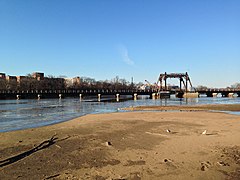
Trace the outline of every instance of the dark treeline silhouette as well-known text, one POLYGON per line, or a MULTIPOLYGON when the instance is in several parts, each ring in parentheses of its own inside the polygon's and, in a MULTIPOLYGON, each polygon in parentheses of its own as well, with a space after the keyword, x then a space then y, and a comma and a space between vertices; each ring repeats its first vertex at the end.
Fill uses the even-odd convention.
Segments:
POLYGON ((5 80, 7 79, 0 79, 0 90, 9 90, 14 91, 18 90, 22 91, 33 90, 54 90, 75 89, 101 89, 118 90, 123 89, 128 90, 136 88, 137 85, 129 82, 125 79, 122 79, 117 76, 111 80, 98 81, 92 78, 85 77, 81 78, 79 82, 73 82, 69 83, 65 78, 60 77, 48 76, 41 80, 34 78, 30 75, 28 75, 19 81, 15 79, 5 80))
POLYGON ((95 79, 89 78, 84 78, 86 77, 81 78, 81 82, 79 83, 76 82, 66 88, 69 89, 103 89, 116 90, 123 89, 128 90, 132 89, 136 87, 136 84, 131 83, 129 82, 125 79, 121 79, 117 76, 111 80, 109 80, 101 81, 103 80, 97 81, 95 79))
POLYGON ((1 79, 0 80, 0 90, 14 90, 12 91, 19 90, 24 90, 22 91, 29 90, 41 90, 60 89, 64 89, 65 87, 65 80, 62 78, 46 77, 42 80, 38 80, 30 76, 26 76, 25 78, 20 81, 19 82, 14 79, 9 80, 1 79))
POLYGON ((236 83, 232 85, 231 84, 231 88, 233 88, 240 89, 240 83, 236 83))

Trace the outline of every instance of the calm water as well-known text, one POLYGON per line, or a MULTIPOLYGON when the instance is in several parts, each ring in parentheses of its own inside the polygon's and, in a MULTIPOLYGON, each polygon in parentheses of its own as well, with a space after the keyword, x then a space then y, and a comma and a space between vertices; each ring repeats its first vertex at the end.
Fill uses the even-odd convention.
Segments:
MULTIPOLYGON (((163 106, 168 105, 186 105, 209 104, 240 104, 240 98, 209 98, 201 97, 203 98, 183 99, 174 98, 166 99, 158 99, 154 100, 141 96, 137 101, 131 100, 116 102, 97 102, 96 103, 97 99, 86 99, 81 101, 78 99, 52 99, 30 100, 0 100, 0 132, 4 132, 9 131, 36 127, 48 125, 72 119, 76 117, 82 116, 88 114, 101 113, 115 112, 122 111, 118 109, 131 106, 136 106, 159 105, 163 106)), ((240 112, 235 112, 236 114, 240 114, 240 112)))

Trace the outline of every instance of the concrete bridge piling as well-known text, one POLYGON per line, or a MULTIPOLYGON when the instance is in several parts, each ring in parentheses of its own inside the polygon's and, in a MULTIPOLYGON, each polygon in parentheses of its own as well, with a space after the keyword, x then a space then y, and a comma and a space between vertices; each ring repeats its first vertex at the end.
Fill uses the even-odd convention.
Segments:
POLYGON ((101 94, 98 94, 98 102, 102 101, 101 100, 101 94))
POLYGON ((119 102, 119 99, 120 95, 118 94, 116 94, 116 101, 119 102))
POLYGON ((134 96, 134 100, 138 100, 137 99, 138 94, 136 93, 134 93, 133 96, 134 96))
MULTIPOLYGON (((209 92, 207 92, 205 93, 207 97, 240 97, 240 93, 232 92, 213 92, 215 93, 209 92)), ((201 94, 203 94, 202 92, 201 94)))
POLYGON ((16 99, 19 100, 20 99, 20 95, 16 95, 16 99))

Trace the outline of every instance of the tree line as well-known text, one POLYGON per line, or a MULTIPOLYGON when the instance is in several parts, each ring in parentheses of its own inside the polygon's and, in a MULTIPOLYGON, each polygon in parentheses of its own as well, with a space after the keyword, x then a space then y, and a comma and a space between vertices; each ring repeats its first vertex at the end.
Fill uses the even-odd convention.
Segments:
MULTIPOLYGON (((28 74, 25 78, 21 79, 18 83, 16 79, 5 80, 7 79, 0 79, 0 90, 10 90, 14 91, 19 90, 23 91, 32 90, 58 90, 77 89, 81 89, 85 90, 90 89, 95 90, 93 89, 114 90, 118 90, 123 89, 128 90, 137 89, 145 83, 140 82, 136 83, 130 82, 123 78, 119 78, 119 75, 114 78, 110 80, 98 80, 98 81, 93 78, 85 77, 80 78, 80 82, 73 82, 72 84, 68 84, 65 78, 62 78, 66 76, 62 76, 56 77, 50 75, 46 77, 45 76, 43 80, 36 80, 38 79, 32 77, 32 75, 28 74)), ((226 88, 233 88, 240 89, 240 83, 236 83, 226 88)), ((206 86, 200 85, 195 88, 199 90, 204 90, 209 88, 206 86)))
POLYGON ((73 82, 72 84, 68 84, 67 80, 61 77, 47 76, 46 78, 45 76, 43 80, 38 80, 34 78, 30 75, 28 75, 24 78, 20 80, 22 81, 17 82, 17 80, 13 79, 12 80, 0 79, 0 90, 10 90, 14 91, 19 90, 23 91, 30 90, 54 90, 75 89, 92 89, 92 90, 96 89, 100 89, 117 90, 124 89, 128 90, 136 88, 138 84, 131 83, 125 79, 121 78, 117 76, 114 78, 110 80, 98 81, 92 78, 86 77, 80 78, 80 82, 73 82))

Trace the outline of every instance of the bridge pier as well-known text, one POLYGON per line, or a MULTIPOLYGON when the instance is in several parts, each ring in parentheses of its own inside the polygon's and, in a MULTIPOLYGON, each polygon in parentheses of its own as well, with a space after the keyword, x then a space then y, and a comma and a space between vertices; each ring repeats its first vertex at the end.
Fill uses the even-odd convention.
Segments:
POLYGON ((168 91, 162 91, 159 93, 159 97, 162 98, 170 98, 170 92, 168 91))
POLYGON ((134 98, 135 102, 137 99, 137 95, 138 97, 137 93, 135 93, 133 94, 134 98))
POLYGON ((119 96, 121 95, 117 94, 116 95, 116 101, 119 102, 119 96))
POLYGON ((156 98, 156 94, 154 93, 152 93, 152 99, 155 100, 156 98))
POLYGON ((59 99, 62 99, 62 94, 59 94, 59 99))
POLYGON ((20 95, 16 95, 16 99, 19 100, 20 99, 20 95))
POLYGON ((198 98, 199 97, 199 93, 195 92, 197 93, 186 92, 188 93, 184 93, 183 96, 185 98, 198 98))
POLYGON ((102 101, 101 100, 101 94, 98 94, 98 102, 102 101))
POLYGON ((82 94, 79 94, 79 98, 81 102, 82 100, 82 94))
POLYGON ((41 99, 41 95, 39 93, 37 97, 38 97, 38 101, 39 100, 41 99))

